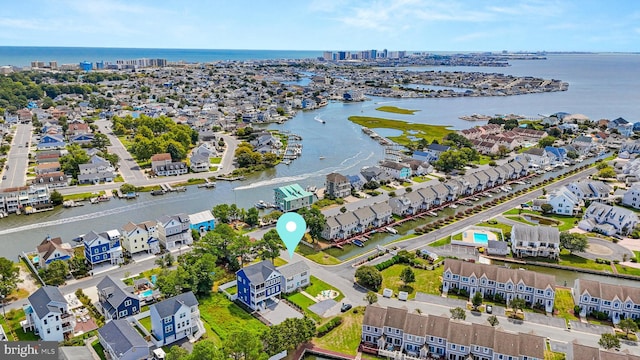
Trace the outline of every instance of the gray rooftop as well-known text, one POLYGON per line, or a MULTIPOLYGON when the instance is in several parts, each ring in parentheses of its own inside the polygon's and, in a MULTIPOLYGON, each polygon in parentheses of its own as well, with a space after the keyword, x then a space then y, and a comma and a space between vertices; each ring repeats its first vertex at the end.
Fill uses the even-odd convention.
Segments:
POLYGON ((263 260, 263 261, 249 266, 245 268, 240 270, 244 272, 245 276, 253 283, 258 284, 262 283, 276 270, 274 266, 271 262, 267 260, 263 260))
POLYGON ((178 309, 184 305, 191 307, 199 304, 193 293, 191 291, 184 293, 162 301, 150 306, 155 307, 158 313, 161 318, 166 318, 176 313, 178 309))
POLYGON ((300 261, 288 264, 281 266, 277 269, 285 278, 289 278, 293 276, 301 273, 310 270, 309 266, 307 265, 305 261, 300 261))
POLYGON ((63 304, 67 303, 65 298, 57 287, 47 285, 40 288, 28 297, 28 300, 32 307, 35 312, 40 319, 44 318, 51 311, 59 313, 60 312, 58 308, 50 308, 48 305, 52 302, 58 302, 63 304))
POLYGON ((124 301, 129 297, 133 297, 131 293, 127 293, 124 289, 124 285, 120 280, 116 280, 109 276, 106 276, 96 285, 98 292, 103 294, 106 301, 112 308, 117 308, 124 301))
POLYGON ((147 353, 145 354, 141 352, 139 358, 145 358, 149 355, 147 342, 143 338, 130 324, 127 320, 112 320, 104 325, 102 328, 98 329, 99 334, 114 352, 116 354, 125 354, 133 348, 147 348, 147 353))

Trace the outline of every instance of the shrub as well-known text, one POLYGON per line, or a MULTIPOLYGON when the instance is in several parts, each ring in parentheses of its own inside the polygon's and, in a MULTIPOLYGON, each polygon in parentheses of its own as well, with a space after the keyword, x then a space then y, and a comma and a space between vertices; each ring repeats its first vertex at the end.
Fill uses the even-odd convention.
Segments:
POLYGON ((338 326, 342 323, 342 318, 340 317, 335 317, 325 324, 321 326, 317 329, 317 337, 321 337, 325 335, 332 330, 338 326))

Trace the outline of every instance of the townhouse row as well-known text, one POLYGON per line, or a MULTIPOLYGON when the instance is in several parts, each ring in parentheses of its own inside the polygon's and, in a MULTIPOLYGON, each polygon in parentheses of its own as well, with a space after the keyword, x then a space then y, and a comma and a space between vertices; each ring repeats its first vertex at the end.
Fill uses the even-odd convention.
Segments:
POLYGON ((392 198, 386 202, 376 204, 334 216, 328 217, 321 236, 328 240, 344 239, 372 228, 376 228, 387 224, 391 219, 392 214, 403 216, 418 214, 454 201, 462 197, 472 195, 503 184, 508 181, 517 179, 528 174, 528 165, 523 161, 513 161, 503 165, 486 169, 444 182, 438 182, 431 185, 405 194, 401 196, 392 198))
POLYGON ((618 285, 603 283, 591 280, 581 279, 577 279, 574 284, 573 293, 575 305, 580 306, 580 316, 584 317, 595 311, 605 313, 616 325, 621 319, 628 318, 636 319, 640 318, 640 288, 622 285, 618 285))
POLYGON ((360 350, 395 359, 400 352, 414 358, 442 358, 452 360, 462 360, 471 358, 478 360, 543 360, 546 346, 545 338, 531 333, 515 333, 506 331, 487 325, 468 323, 440 316, 411 313, 405 308, 382 307, 376 304, 367 306, 363 319, 360 350))

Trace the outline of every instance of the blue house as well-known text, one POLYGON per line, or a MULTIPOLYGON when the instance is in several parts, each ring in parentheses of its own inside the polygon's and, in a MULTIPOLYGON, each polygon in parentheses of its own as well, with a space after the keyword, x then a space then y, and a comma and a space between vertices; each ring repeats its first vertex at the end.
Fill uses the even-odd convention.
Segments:
POLYGON ((193 338, 197 338, 204 333, 204 328, 200 320, 200 315, 198 307, 198 302, 193 293, 190 291, 156 303, 150 306, 151 332, 162 345, 167 345, 173 343, 186 337, 193 338))
POLYGON ((551 146, 547 146, 543 149, 551 159, 551 162, 563 162, 565 161, 567 157, 567 153, 566 149, 562 148, 559 148, 551 146))
POLYGON ((421 161, 426 162, 430 161, 432 157, 430 153, 422 151, 414 151, 412 155, 412 159, 421 161))
POLYGON ((89 262, 93 266, 100 263, 109 261, 112 264, 119 264, 123 262, 122 249, 120 243, 120 233, 116 230, 112 230, 98 234, 92 231, 82 236, 84 247, 85 245, 85 257, 89 262))
POLYGON ((37 150, 56 149, 61 149, 65 148, 67 144, 66 144, 62 135, 54 134, 48 134, 43 136, 42 136, 37 146, 37 150))
POLYGON ((426 161, 434 161, 438 160, 440 155, 444 152, 449 150, 450 146, 443 145, 434 143, 432 143, 424 150, 430 155, 430 159, 426 161))
POLYGON ((264 309, 272 299, 278 297, 281 293, 281 275, 269 260, 265 260, 249 266, 240 270, 236 273, 237 285, 237 293, 238 299, 253 310, 264 309))
POLYGON ((131 289, 126 289, 122 281, 116 280, 109 276, 105 276, 96 286, 98 293, 99 304, 102 308, 106 320, 121 319, 140 313, 140 302, 138 297, 132 293, 131 289))
POLYGON ((192 230, 196 230, 200 232, 204 232, 213 230, 215 226, 215 219, 210 210, 206 210, 201 212, 193 214, 188 215, 190 222, 190 227, 192 230))

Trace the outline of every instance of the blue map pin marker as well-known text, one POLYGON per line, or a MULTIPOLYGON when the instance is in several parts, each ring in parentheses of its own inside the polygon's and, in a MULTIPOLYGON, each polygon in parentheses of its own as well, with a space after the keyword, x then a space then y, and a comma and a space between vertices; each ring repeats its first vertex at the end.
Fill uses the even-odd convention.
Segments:
POLYGON ((280 237, 284 243, 288 251, 291 259, 293 256, 295 249, 304 235, 307 227, 304 218, 300 215, 293 212, 282 214, 279 218, 276 225, 276 229, 280 237))

